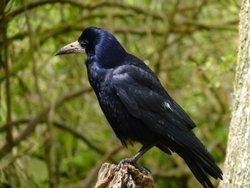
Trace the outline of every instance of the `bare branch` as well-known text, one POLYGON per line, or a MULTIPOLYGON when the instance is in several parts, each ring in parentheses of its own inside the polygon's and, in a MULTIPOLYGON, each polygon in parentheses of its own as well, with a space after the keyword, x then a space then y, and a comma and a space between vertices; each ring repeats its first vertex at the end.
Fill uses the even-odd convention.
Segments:
POLYGON ((66 131, 72 134, 73 136, 74 134, 74 137, 78 138, 84 142, 88 147, 94 150, 99 154, 103 155, 104 154, 104 150, 99 148, 96 146, 82 134, 81 134, 75 130, 71 128, 71 126, 64 125, 62 122, 53 122, 54 125, 58 128, 66 131))
POLYGON ((9 54, 8 49, 8 44, 9 42, 7 36, 7 31, 8 23, 6 19, 6 14, 5 16, 4 10, 1 10, 2 15, 2 19, 0 23, 1 33, 0 32, 3 43, 3 46, 1 54, 3 54, 3 57, 1 57, 1 64, 3 64, 4 69, 6 77, 5 89, 6 91, 6 108, 7 106, 6 118, 8 126, 7 127, 6 142, 10 143, 8 144, 13 144, 12 127, 10 123, 12 118, 11 98, 11 87, 10 62, 8 58, 9 54))
POLYGON ((1 158, 8 154, 12 149, 14 147, 27 138, 33 131, 35 127, 39 122, 43 121, 47 117, 48 113, 52 107, 57 108, 66 102, 85 93, 92 91, 91 88, 83 88, 73 92, 71 92, 65 95, 56 101, 54 105, 50 105, 42 110, 36 116, 30 120, 28 125, 27 126, 17 137, 17 138, 13 140, 12 144, 6 143, 5 144, 0 150, 0 158, 1 158))
POLYGON ((84 9, 91 10, 97 9, 103 7, 115 7, 117 8, 131 10, 137 13, 149 16, 156 19, 163 20, 163 15, 162 15, 158 13, 154 13, 149 10, 145 10, 139 7, 134 6, 130 5, 117 1, 118 2, 113 2, 103 1, 93 4, 86 4, 80 3, 76 1, 70 0, 62 0, 58 1, 52 0, 43 0, 39 1, 35 1, 25 5, 25 7, 23 6, 16 9, 9 13, 7 16, 8 19, 11 19, 20 14, 24 12, 25 8, 26 10, 30 10, 47 4, 68 4, 72 6, 80 8, 84 10, 84 9))
MULTIPOLYGON (((55 121, 50 122, 56 127, 61 130, 63 130, 73 135, 74 137, 79 139, 85 143, 88 147, 97 152, 97 153, 101 155, 105 154, 105 151, 102 149, 93 144, 89 139, 82 134, 80 133, 76 130, 72 128, 74 126, 67 125, 64 123, 56 121, 55 121)), ((18 119, 20 120, 13 121, 12 120, 11 125, 16 127, 22 125, 20 124, 25 124, 30 122, 30 120, 28 119, 18 119)), ((5 132, 7 129, 7 124, 4 124, 0 126, 0 132, 5 132)), ((46 122, 46 119, 42 119, 39 123, 43 123, 46 122)))

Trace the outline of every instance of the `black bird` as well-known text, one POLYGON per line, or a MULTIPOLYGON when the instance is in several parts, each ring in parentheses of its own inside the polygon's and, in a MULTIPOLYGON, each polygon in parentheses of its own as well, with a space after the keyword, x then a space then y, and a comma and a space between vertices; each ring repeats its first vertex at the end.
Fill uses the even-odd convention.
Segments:
POLYGON ((89 82, 94 90, 100 105, 108 121, 123 145, 136 141, 141 143, 142 147, 136 155, 122 161, 134 163, 147 151, 155 146, 166 153, 171 154, 171 152, 175 152, 183 158, 198 181, 202 184, 204 188, 214 188, 208 177, 208 174, 216 179, 222 179, 222 171, 215 163, 213 158, 192 131, 195 125, 185 111, 174 101, 163 87, 157 77, 143 61, 133 55, 129 54, 112 34, 104 29, 93 27, 89 27, 84 30, 78 40, 65 46, 58 51, 55 55, 82 53, 86 52, 87 56, 86 64, 87 68, 89 82))

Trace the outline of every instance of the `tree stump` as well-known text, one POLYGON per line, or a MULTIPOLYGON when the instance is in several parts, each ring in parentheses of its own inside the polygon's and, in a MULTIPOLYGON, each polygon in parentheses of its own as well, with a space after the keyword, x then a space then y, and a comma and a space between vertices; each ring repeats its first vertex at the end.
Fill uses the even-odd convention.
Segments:
POLYGON ((153 185, 154 181, 152 176, 150 172, 145 171, 141 171, 131 164, 128 163, 122 164, 120 169, 116 171, 116 165, 114 164, 104 163, 101 167, 98 174, 98 179, 95 188, 153 188, 153 185))

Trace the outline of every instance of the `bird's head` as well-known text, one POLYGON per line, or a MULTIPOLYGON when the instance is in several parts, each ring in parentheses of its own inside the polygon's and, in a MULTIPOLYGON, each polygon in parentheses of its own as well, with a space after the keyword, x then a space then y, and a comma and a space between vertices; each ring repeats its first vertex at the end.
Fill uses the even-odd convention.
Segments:
POLYGON ((86 53, 87 55, 87 63, 93 61, 94 61, 98 62, 100 66, 108 68, 111 67, 117 66, 121 62, 122 58, 126 56, 127 53, 115 37, 109 32, 103 29, 95 27, 87 27, 82 33, 78 40, 69 44, 66 45, 59 50, 56 54, 57 55, 69 54, 86 53))

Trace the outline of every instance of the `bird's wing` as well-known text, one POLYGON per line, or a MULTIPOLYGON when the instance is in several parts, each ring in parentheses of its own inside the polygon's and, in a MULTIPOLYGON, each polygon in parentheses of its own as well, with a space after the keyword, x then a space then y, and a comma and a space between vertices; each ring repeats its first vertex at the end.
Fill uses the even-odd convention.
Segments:
POLYGON ((176 129, 183 130, 184 132, 190 130, 195 127, 194 123, 179 105, 170 97, 162 86, 159 81, 153 73, 149 71, 139 67, 132 65, 124 65, 114 70, 113 74, 112 83, 117 95, 121 101, 127 109, 130 114, 136 118, 141 119, 148 125, 151 130, 155 131, 160 132, 172 129, 168 131, 176 131, 176 129))

